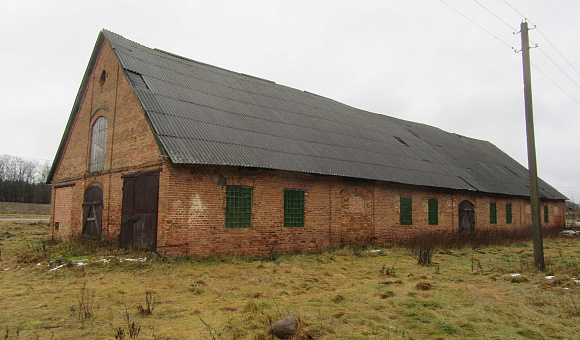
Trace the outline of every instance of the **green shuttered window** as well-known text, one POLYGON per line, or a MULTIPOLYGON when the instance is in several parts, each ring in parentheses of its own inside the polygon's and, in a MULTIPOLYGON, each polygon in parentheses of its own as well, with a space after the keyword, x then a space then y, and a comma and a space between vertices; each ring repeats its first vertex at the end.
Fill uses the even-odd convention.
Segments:
POLYGON ((546 204, 543 208, 544 208, 544 222, 547 223, 549 222, 549 208, 546 204))
POLYGON ((495 202, 490 202, 490 223, 492 224, 496 224, 497 222, 497 207, 495 202))
POLYGON ((252 187, 236 186, 226 186, 226 219, 225 224, 226 228, 251 228, 251 217, 252 195, 252 187))
POLYGON ((506 209, 506 223, 508 224, 512 224, 513 221, 512 216, 512 205, 511 203, 507 203, 505 207, 506 209))
POLYGON ((300 190, 295 190, 286 189, 284 192, 284 227, 304 227, 304 220, 305 200, 304 191, 300 190))
POLYGON ((431 198, 429 199, 428 200, 428 221, 429 225, 438 225, 438 200, 435 198, 431 198))
POLYGON ((403 225, 412 225, 412 198, 410 197, 405 197, 401 196, 400 199, 400 224, 403 225))

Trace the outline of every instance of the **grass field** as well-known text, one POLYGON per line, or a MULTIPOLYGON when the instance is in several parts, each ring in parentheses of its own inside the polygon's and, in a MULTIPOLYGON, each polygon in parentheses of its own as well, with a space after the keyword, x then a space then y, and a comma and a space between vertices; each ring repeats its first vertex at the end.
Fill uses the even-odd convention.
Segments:
POLYGON ((0 202, 0 218, 49 218, 50 212, 50 205, 48 204, 16 203, 18 202, 0 202))
POLYGON ((294 315, 300 322, 298 339, 580 339, 580 239, 545 239, 546 274, 534 270, 532 242, 519 242, 510 246, 491 246, 474 250, 470 248, 434 252, 431 266, 419 266, 412 251, 394 246, 357 249, 334 249, 318 254, 281 255, 273 259, 248 259, 224 256, 205 259, 169 260, 142 253, 125 253, 108 244, 82 241, 50 242, 47 223, 0 222, 0 339, 271 339, 267 332, 270 324, 288 315, 294 315))

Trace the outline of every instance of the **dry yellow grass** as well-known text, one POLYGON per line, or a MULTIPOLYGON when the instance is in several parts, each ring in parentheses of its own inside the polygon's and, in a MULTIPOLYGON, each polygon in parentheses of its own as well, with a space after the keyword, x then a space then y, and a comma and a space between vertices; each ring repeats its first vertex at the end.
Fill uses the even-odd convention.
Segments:
POLYGON ((420 266, 410 251, 396 247, 380 248, 380 252, 371 252, 367 249, 338 249, 314 255, 281 255, 274 261, 252 260, 225 256, 208 259, 180 260, 164 260, 148 254, 124 254, 104 244, 96 246, 85 242, 57 243, 46 242, 48 237, 46 223, 0 222, 2 267, 0 271, 0 337, 7 335, 7 339, 115 339, 122 332, 130 340, 128 323, 139 329, 138 339, 269 339, 267 331, 270 324, 287 315, 294 315, 300 322, 300 339, 504 339, 576 339, 580 338, 580 285, 572 279, 580 280, 580 239, 555 239, 544 242, 548 273, 534 271, 531 243, 504 247, 488 247, 480 250, 462 249, 434 253, 432 266, 420 266), (147 310, 146 295, 155 301, 150 314, 140 312, 138 306, 147 310), (126 258, 138 258, 148 256, 145 262, 118 261, 126 258), (88 265, 79 266, 74 263, 84 259, 88 265), (101 254, 86 255, 89 250, 101 254), (61 269, 49 271, 62 263, 61 269))
POLYGON ((0 211, 1 217, 5 218, 18 217, 28 217, 33 216, 39 218, 50 218, 50 204, 35 204, 29 203, 7 202, 0 202, 0 211))

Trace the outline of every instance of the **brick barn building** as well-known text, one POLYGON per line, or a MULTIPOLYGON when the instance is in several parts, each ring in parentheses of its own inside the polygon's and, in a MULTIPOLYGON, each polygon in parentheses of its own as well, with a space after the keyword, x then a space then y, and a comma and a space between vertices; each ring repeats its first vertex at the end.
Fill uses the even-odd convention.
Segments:
MULTIPOLYGON (((49 176, 52 187, 51 234, 56 238, 85 236, 118 240, 120 245, 150 249, 165 255, 264 254, 272 252, 313 251, 339 245, 359 245, 374 241, 392 241, 426 231, 471 232, 492 228, 522 228, 531 225, 527 170, 491 143, 446 132, 434 127, 359 110, 324 97, 280 85, 273 82, 215 67, 156 49, 148 48, 104 29, 99 35, 75 101, 49 176)), ((547 183, 540 181, 543 228, 560 227, 565 224, 565 197, 547 183)))

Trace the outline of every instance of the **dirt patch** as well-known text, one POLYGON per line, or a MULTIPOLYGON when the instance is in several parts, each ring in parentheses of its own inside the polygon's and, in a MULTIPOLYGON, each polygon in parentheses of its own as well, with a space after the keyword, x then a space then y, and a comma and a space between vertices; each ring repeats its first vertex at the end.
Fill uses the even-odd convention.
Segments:
POLYGON ((50 204, 36 204, 28 203, 6 202, 0 202, 0 214, 13 214, 17 215, 21 214, 26 215, 50 215, 50 204))

